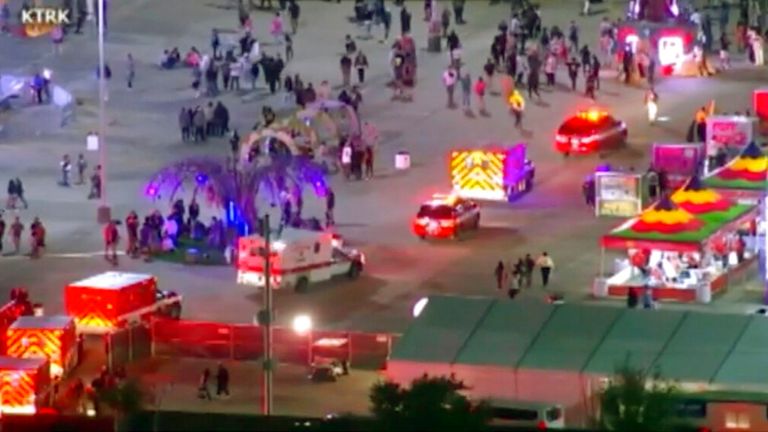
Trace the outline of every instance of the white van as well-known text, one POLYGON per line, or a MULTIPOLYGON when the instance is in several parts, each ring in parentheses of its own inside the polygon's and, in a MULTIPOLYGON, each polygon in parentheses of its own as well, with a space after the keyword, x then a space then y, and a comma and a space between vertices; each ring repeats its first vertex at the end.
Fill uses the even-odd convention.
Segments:
POLYGON ((492 418, 490 424, 496 426, 514 426, 533 427, 543 429, 561 429, 565 428, 564 409, 559 405, 543 403, 492 399, 485 402, 490 406, 492 418))

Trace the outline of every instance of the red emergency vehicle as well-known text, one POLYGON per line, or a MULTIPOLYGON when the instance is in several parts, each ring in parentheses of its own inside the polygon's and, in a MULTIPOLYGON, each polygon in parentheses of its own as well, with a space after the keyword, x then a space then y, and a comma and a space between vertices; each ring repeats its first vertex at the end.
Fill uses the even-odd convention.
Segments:
POLYGON ((65 289, 65 307, 67 314, 75 319, 78 332, 85 333, 106 333, 132 321, 137 321, 156 315, 167 316, 178 320, 181 314, 181 296, 172 291, 162 291, 158 289, 156 277, 150 275, 118 272, 106 272, 69 284, 65 289))
POLYGON ((46 358, 20 358, 0 356, 0 395, 2 395, 2 404, 0 404, 0 411, 4 414, 34 414, 40 406, 49 406, 49 393, 51 388, 50 384, 49 363, 46 358))
POLYGON ((8 329, 6 333, 7 342, 7 355, 18 358, 34 358, 43 357, 48 359, 50 363, 50 373, 52 377, 60 377, 73 368, 77 363, 77 338, 74 320, 68 316, 21 316, 8 329))
POLYGON ((454 194, 446 195, 437 194, 429 201, 421 205, 412 224, 412 230, 417 237, 424 239, 428 237, 441 238, 457 238, 465 231, 479 229, 480 219, 480 208, 475 202, 465 199, 454 194))
POLYGON ((592 108, 577 113, 564 121, 558 129, 555 138, 555 149, 566 157, 572 153, 579 154, 585 154, 603 150, 620 148, 626 144, 627 134, 627 125, 622 121, 618 120, 605 111, 596 108, 592 108))

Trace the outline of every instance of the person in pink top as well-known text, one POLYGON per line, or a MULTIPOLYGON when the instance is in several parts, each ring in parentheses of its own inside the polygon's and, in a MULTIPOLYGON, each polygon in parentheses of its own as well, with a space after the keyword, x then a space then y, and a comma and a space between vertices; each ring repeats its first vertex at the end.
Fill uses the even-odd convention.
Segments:
POLYGON ((271 27, 270 32, 274 39, 276 45, 280 45, 282 43, 283 39, 284 30, 282 17, 279 12, 276 12, 274 17, 271 22, 271 27))
POLYGON ((53 27, 51 31, 51 38, 53 45, 55 55, 61 54, 62 50, 62 46, 64 38, 62 26, 58 25, 53 27))

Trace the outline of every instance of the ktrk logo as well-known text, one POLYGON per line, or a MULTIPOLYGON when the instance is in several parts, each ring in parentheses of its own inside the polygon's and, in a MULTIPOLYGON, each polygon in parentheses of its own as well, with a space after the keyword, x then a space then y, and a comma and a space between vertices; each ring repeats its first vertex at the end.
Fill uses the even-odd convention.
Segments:
POLYGON ((51 32, 54 28, 67 26, 71 24, 70 10, 58 8, 40 7, 36 7, 22 10, 21 17, 21 22, 23 26, 26 37, 37 37, 45 35, 51 32))

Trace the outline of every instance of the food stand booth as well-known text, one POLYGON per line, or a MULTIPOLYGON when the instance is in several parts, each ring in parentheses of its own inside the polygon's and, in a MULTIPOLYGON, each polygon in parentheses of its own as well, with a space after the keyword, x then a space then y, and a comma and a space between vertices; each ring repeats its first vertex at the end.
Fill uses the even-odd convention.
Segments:
POLYGON ((638 216, 627 221, 601 239, 602 250, 600 276, 594 287, 594 296, 599 297, 625 298, 633 288, 639 294, 647 287, 651 289, 655 300, 709 303, 713 296, 726 290, 730 282, 736 282, 755 259, 755 255, 746 245, 741 227, 756 217, 757 207, 753 205, 736 203, 703 186, 698 178, 694 177, 684 186, 668 197, 663 198, 638 216), (606 249, 622 249, 628 251, 627 258, 616 260, 612 276, 605 278, 604 261, 606 249))
POLYGON ((706 131, 705 142, 707 159, 705 165, 705 174, 709 174, 741 154, 747 146, 754 142, 755 131, 757 123, 756 118, 739 115, 709 115, 706 120, 706 131), (722 152, 722 157, 718 155, 722 152))

